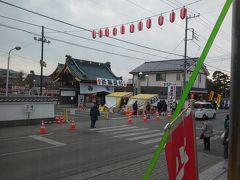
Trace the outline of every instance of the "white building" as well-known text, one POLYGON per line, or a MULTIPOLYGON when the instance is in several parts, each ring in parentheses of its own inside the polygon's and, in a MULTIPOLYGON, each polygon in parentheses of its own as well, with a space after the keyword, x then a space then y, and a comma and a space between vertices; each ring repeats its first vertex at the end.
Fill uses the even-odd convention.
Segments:
MULTIPOLYGON (((178 59, 176 60, 170 60, 158 61, 146 62, 130 72, 133 76, 133 83, 135 95, 137 92, 146 93, 155 93, 159 94, 161 98, 166 98, 167 94, 167 89, 164 85, 164 82, 171 82, 176 84, 177 99, 181 96, 183 82, 184 66, 184 59, 178 59)), ((202 96, 207 93, 206 86, 206 79, 209 73, 205 65, 203 65, 191 91, 195 95, 195 99, 200 99, 199 95, 202 96)), ((187 60, 187 67, 186 82, 188 82, 191 75, 195 67, 196 61, 197 63, 198 58, 192 58, 187 60)))

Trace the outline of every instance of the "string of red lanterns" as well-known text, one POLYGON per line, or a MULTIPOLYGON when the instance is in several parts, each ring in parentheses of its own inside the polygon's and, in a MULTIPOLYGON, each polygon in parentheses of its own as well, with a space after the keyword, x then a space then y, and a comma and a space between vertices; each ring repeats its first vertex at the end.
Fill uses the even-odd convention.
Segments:
MULTIPOLYGON (((98 31, 94 30, 92 32, 92 38, 94 39, 97 37, 97 33, 99 38, 101 38, 104 36, 109 37, 110 35, 110 31, 108 27, 104 29, 106 30, 100 29, 99 29, 98 33, 96 32, 98 31)), ((185 19, 187 14, 187 10, 184 5, 180 10, 180 17, 181 19, 185 19)), ((172 23, 174 23, 176 16, 176 14, 174 10, 169 14, 169 21, 172 23)), ((158 25, 161 26, 164 24, 164 17, 162 14, 158 16, 158 25)), ((146 21, 146 28, 149 29, 152 27, 152 20, 153 19, 149 18, 146 21)), ((138 31, 142 31, 143 29, 143 23, 141 19, 138 23, 137 27, 138 31)), ((125 26, 123 23, 120 27, 120 33, 121 35, 125 34, 126 30, 125 26)), ((134 33, 135 29, 135 27, 134 23, 131 23, 129 27, 129 31, 130 33, 134 33)), ((116 26, 112 29, 112 34, 113 36, 117 36, 118 32, 118 30, 116 26)))

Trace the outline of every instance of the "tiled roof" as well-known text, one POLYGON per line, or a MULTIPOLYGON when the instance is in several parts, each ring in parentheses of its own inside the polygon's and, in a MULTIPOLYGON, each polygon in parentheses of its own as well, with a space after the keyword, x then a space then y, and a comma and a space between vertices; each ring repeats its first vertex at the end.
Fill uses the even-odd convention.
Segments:
POLYGON ((118 77, 114 75, 110 68, 110 63, 102 63, 89 61, 77 59, 67 56, 66 64, 67 66, 70 70, 72 74, 80 79, 87 80, 96 80, 96 78, 117 79, 119 79, 118 77))
MULTIPOLYGON (((183 71, 184 67, 184 59, 177 59, 173 60, 169 60, 157 61, 146 62, 143 64, 139 66, 130 72, 132 74, 142 72, 158 72, 175 71, 183 71)), ((192 59, 187 59, 187 67, 193 66, 196 61, 197 63, 198 58, 190 58, 192 59)), ((204 71, 205 69, 206 74, 208 74, 208 72, 205 66, 203 66, 204 71)))

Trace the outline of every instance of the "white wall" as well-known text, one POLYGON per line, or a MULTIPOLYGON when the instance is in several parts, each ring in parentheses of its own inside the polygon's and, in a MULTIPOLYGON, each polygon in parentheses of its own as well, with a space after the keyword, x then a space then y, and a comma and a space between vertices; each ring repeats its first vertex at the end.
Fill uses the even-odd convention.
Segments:
POLYGON ((22 120, 27 119, 27 114, 25 111, 25 104, 33 104, 33 112, 30 113, 30 119, 50 118, 54 118, 55 114, 54 109, 54 102, 1 102, 0 105, 0 121, 17 120, 22 120))

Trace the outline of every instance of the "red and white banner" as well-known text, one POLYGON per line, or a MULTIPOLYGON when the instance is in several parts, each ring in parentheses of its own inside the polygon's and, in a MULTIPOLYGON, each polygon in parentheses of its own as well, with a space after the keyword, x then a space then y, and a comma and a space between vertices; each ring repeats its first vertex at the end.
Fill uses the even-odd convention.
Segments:
POLYGON ((171 134, 171 138, 167 144, 166 143, 165 150, 168 169, 169 180, 196 180, 197 178, 196 172, 195 151, 195 141, 193 128, 193 124, 192 113, 190 113, 179 125, 171 134))

